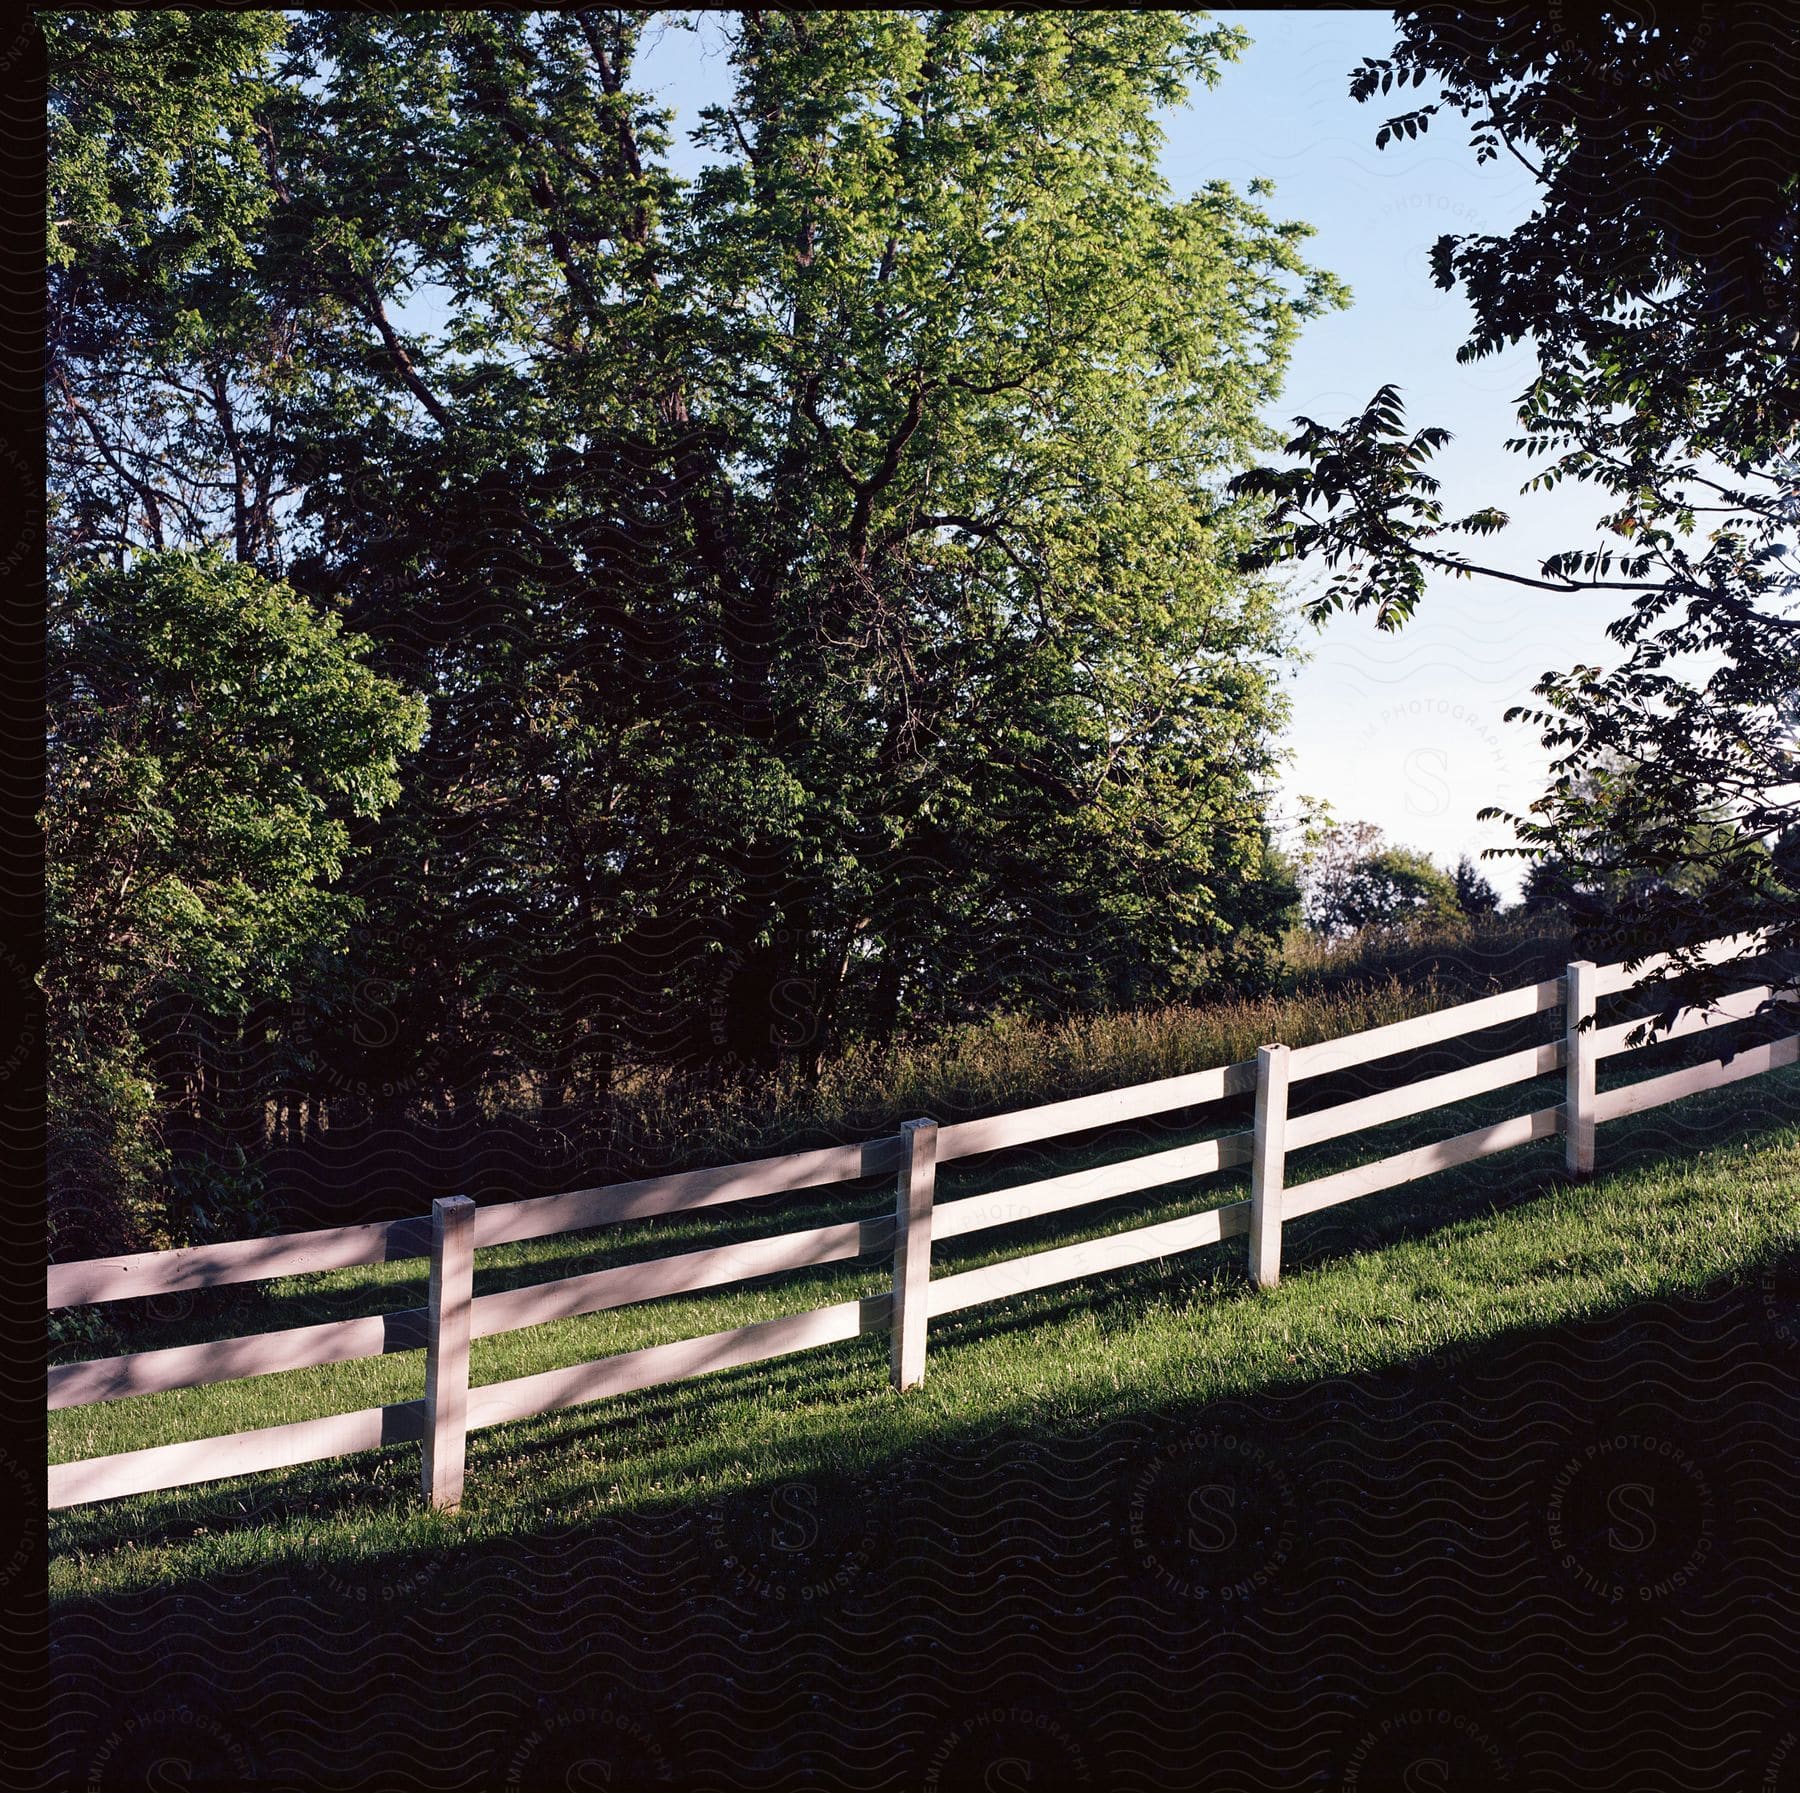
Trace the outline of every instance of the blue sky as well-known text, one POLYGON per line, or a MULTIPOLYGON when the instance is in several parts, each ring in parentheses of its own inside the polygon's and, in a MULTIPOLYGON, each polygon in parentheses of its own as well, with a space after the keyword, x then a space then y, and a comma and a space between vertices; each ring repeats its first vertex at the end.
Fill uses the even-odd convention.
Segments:
MULTIPOLYGON (((1441 423, 1456 437, 1437 466, 1452 513, 1495 502, 1514 517, 1514 527, 1482 548, 1498 564, 1529 571, 1549 552, 1591 544, 1599 496, 1566 487, 1548 495, 1518 496, 1528 467, 1501 446, 1516 429, 1514 405, 1533 368, 1523 350, 1464 367, 1454 360, 1470 317, 1461 295, 1441 293, 1430 280, 1428 252, 1440 233, 1507 231, 1531 206, 1530 177, 1507 157, 1478 168, 1459 120, 1442 121, 1423 138, 1376 150, 1373 137, 1386 115, 1418 100, 1353 102, 1347 92, 1351 69, 1392 46, 1389 14, 1348 12, 1219 12, 1254 40, 1218 85, 1167 116, 1163 171, 1181 193, 1214 179, 1275 181, 1274 213, 1315 225, 1308 253, 1352 286, 1352 307, 1309 325, 1298 345, 1285 392, 1268 416, 1280 428, 1296 413, 1341 421, 1386 381, 1400 385, 1413 423, 1441 423)), ((1549 667, 1608 659, 1606 600, 1533 593, 1492 581, 1434 579, 1417 619, 1398 635, 1380 635, 1365 618, 1340 618, 1306 637, 1310 660, 1290 675, 1292 761, 1282 781, 1283 807, 1293 814, 1302 795, 1326 800, 1341 819, 1365 820, 1446 862, 1511 840, 1507 828, 1475 819, 1487 802, 1522 810, 1543 788, 1545 755, 1530 727, 1501 720, 1549 667)), ((727 95, 728 71, 711 22, 694 31, 667 27, 648 34, 637 78, 676 111, 674 164, 689 173, 701 160, 685 139, 699 107, 727 95)), ((1517 892, 1517 861, 1503 860, 1483 867, 1503 893, 1517 892)))

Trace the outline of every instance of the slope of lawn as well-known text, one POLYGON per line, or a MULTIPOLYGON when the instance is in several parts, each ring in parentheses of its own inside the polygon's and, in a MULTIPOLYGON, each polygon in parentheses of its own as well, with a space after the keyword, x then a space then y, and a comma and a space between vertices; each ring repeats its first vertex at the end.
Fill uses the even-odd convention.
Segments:
MULTIPOLYGON (((887 1387, 885 1338, 873 1337, 472 1434, 465 1505, 455 1516, 431 1513, 417 1495, 417 1446, 53 1514, 52 1593, 61 1600, 173 1586, 235 1572, 278 1568, 298 1575, 446 1550, 475 1568, 485 1545, 550 1518, 560 1527, 717 1498, 796 1475, 866 1470, 938 1443, 1094 1427, 1119 1416, 1194 1409, 1220 1399, 1493 1344, 1510 1333, 1604 1315, 1644 1301, 1746 1280, 1790 1254, 1800 1233, 1800 1071, 1783 1070, 1602 1128, 1598 1178, 1570 1185, 1553 1139, 1289 1224, 1281 1288, 1258 1297, 1245 1287, 1242 1240, 968 1310, 933 1324, 926 1384, 901 1398, 887 1387)), ((413 1353, 76 1409, 51 1416, 51 1456, 62 1461, 418 1396, 423 1354, 413 1353)), ((868 1260, 477 1341, 471 1379, 485 1383, 880 1291, 888 1266, 868 1260)), ((884 1209, 890 1195, 872 1184, 715 1210, 639 1227, 497 1249, 478 1258, 476 1292, 884 1209)), ((423 1263, 405 1263, 212 1295, 160 1325, 141 1321, 131 1349, 416 1305, 424 1299, 423 1263)), ((1167 1188, 949 1242, 934 1254, 935 1274, 1124 1229, 1242 1196, 1237 1174, 1167 1188)), ((1545 1079, 1314 1150, 1292 1162, 1295 1182, 1556 1101, 1561 1079, 1545 1079)), ((1187 1119, 945 1172, 940 1200, 1244 1125, 1241 1108, 1219 1105, 1206 1126, 1187 1119)), ((1603 1065, 1603 1087, 1720 1050, 1716 1034, 1603 1065)))

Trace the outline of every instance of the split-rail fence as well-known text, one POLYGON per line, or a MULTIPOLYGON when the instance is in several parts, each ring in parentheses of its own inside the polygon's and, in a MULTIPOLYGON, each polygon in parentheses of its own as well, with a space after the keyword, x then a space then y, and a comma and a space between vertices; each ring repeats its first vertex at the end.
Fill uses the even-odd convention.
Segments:
MULTIPOLYGON (((1569 1172, 1593 1172, 1596 1126, 1800 1060, 1800 1033, 1597 1094, 1597 1062, 1630 1049, 1635 1020, 1598 1026, 1597 1002, 1630 989, 1648 970, 1577 962, 1560 976, 1385 1026, 1293 1049, 1266 1044, 1255 1059, 953 1125, 918 1119, 881 1139, 551 1196, 478 1206, 464 1195, 435 1200, 430 1216, 51 1266, 47 1283, 51 1310, 428 1256, 426 1307, 52 1367, 47 1402, 54 1409, 424 1348, 427 1385, 422 1399, 51 1466, 48 1499, 52 1509, 281 1468, 403 1442, 421 1444, 423 1494, 440 1508, 460 1503, 468 1432, 877 1332, 889 1335, 892 1384, 903 1391, 924 1377, 928 1321, 974 1306, 1245 1236, 1250 1279, 1264 1289, 1278 1281, 1284 1222, 1540 1139, 1563 1135, 1569 1172), (892 1259, 892 1290, 726 1331, 470 1388, 471 1339, 781 1272, 883 1254, 892 1259), (477 1296, 472 1291, 475 1252, 514 1242, 878 1176, 898 1179, 892 1212, 477 1296), (1252 1128, 941 1204, 934 1201, 937 1165, 1253 1094, 1252 1128), (932 1279, 933 1243, 1249 1165, 1250 1196, 1169 1220, 932 1279), (1565 1100, 1434 1143, 1293 1185, 1284 1179, 1287 1154, 1562 1070, 1565 1100), (1294 1084, 1561 1009, 1561 1038, 1301 1115, 1287 1112, 1294 1084)), ((1777 998, 1762 985, 1683 1014, 1649 1043, 1746 1020, 1777 998)), ((1737 956, 1755 942, 1739 936, 1706 949, 1713 963, 1737 956)))

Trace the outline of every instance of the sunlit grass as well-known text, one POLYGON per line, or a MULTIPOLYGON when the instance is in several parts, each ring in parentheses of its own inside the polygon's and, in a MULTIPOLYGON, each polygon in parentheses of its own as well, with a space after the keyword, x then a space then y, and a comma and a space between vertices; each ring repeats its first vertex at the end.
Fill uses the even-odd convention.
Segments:
MULTIPOLYGON (((473 1434, 465 1508, 454 1517, 428 1512, 417 1495, 417 1448, 408 1445, 293 1471, 112 1502, 53 1516, 53 1587, 59 1595, 166 1584, 262 1565, 310 1567, 387 1557, 453 1542, 473 1550, 523 1524, 569 1524, 706 1497, 724 1487, 872 1465, 947 1438, 1076 1425, 1396 1362, 1744 1277, 1790 1250, 1800 1228, 1800 1074, 1788 1070, 1602 1129, 1602 1178, 1568 1185, 1555 1139, 1290 1224, 1282 1287, 1259 1298, 1246 1290, 1243 1240, 973 1309, 933 1325, 926 1385, 900 1398, 887 1388, 885 1339, 870 1338, 473 1434)), ((52 1416, 52 1455, 61 1460, 418 1396, 423 1367, 416 1353, 73 1410, 52 1416)), ((475 1343, 472 1375, 477 1384, 758 1320, 886 1287, 887 1266, 864 1262, 573 1320, 475 1343)), ((886 1206, 886 1190, 864 1189, 753 1213, 694 1215, 597 1239, 537 1241, 481 1254, 478 1288, 558 1274, 886 1206)), ((1241 1178, 1216 1178, 953 1241, 934 1254, 937 1274, 1166 1217, 1241 1195, 1241 1178)), ((1555 1100, 1551 1079, 1309 1153, 1295 1177, 1306 1177, 1555 1100)), ((318 1306, 374 1312, 423 1300, 419 1268, 399 1264, 271 1286, 285 1325, 319 1317, 318 1306)), ((1017 1180, 1017 1167, 984 1167, 966 1186, 1017 1180)))

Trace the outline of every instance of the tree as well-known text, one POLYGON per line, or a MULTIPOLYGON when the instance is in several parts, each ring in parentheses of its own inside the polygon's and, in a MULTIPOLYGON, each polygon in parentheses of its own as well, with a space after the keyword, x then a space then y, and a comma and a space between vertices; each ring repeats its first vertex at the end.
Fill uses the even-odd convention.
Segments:
POLYGON ((1531 860, 1526 870, 1521 899, 1522 912, 1529 917, 1557 914, 1571 917, 1585 898, 1573 873, 1560 859, 1547 855, 1539 855, 1531 860))
POLYGON ((1402 847, 1386 847, 1357 863, 1342 917, 1352 932, 1370 928, 1390 928, 1452 921, 1460 914, 1454 882, 1428 855, 1402 847))
POLYGON ((1482 875, 1471 858, 1466 853, 1459 860, 1454 873, 1455 896, 1458 908, 1466 917, 1493 914, 1500 908, 1500 898, 1492 883, 1482 875))
POLYGON ((1314 930, 1328 938, 1338 938, 1367 929, 1388 929, 1447 922, 1461 914, 1457 882, 1423 852, 1386 844, 1380 830, 1370 823, 1336 824, 1325 809, 1307 830, 1304 858, 1307 920, 1314 930))
POLYGON ((1329 939, 1352 931, 1347 911, 1357 866, 1382 845, 1382 830, 1369 822, 1337 823, 1328 803, 1302 798, 1308 812, 1301 825, 1299 864, 1303 896, 1302 913, 1307 927, 1329 939))
MULTIPOLYGON (((1774 948, 1800 945, 1800 890, 1770 847, 1794 832, 1800 734, 1800 622, 1786 565, 1800 513, 1800 287, 1793 262, 1800 229, 1800 118, 1781 99, 1800 72, 1800 45, 1779 8, 1746 7, 1724 28, 1706 16, 1472 8, 1403 10, 1393 55, 1364 63, 1351 79, 1357 98, 1434 81, 1438 97, 1387 120, 1376 142, 1416 137, 1446 110, 1468 119, 1478 160, 1511 154, 1541 185, 1538 209, 1511 234, 1440 238, 1432 257, 1437 284, 1466 294, 1475 318, 1464 361, 1529 339, 1539 371, 1521 400, 1515 451, 1544 463, 1527 487, 1579 479, 1596 488, 1617 547, 1553 555, 1533 572, 1470 560, 1455 538, 1494 535, 1507 520, 1494 506, 1448 518, 1425 466, 1447 437, 1441 429, 1407 430, 1397 389, 1385 386, 1363 412, 1336 427, 1298 418, 1291 468, 1257 470, 1238 487, 1277 501, 1276 531, 1255 561, 1317 557, 1334 575, 1311 611, 1368 610, 1382 629, 1401 627, 1419 602, 1427 572, 1486 577, 1571 595, 1612 594, 1625 606, 1608 631, 1625 656, 1613 669, 1585 665, 1544 675, 1537 704, 1508 713, 1536 724, 1555 755, 1551 787, 1515 824, 1524 855, 1562 866, 1577 886, 1631 873, 1619 900, 1589 918, 1594 945, 1632 959, 1739 930, 1762 930, 1774 948), (1639 802, 1597 799, 1594 774, 1611 762, 1632 767, 1639 802)), ((1732 978, 1682 950, 1666 975, 1670 1004, 1712 995, 1732 978)))
POLYGON ((119 560, 137 544, 157 550, 227 541, 238 559, 273 561, 281 509, 292 490, 277 474, 276 395, 292 344, 292 315, 266 298, 253 277, 273 198, 263 159, 264 114, 274 95, 270 61, 287 28, 274 12, 40 13, 53 71, 48 110, 48 410, 53 564, 119 560))
MULTIPOLYGON (((1265 971, 1291 891, 1268 853, 1263 813, 1288 633, 1275 589, 1237 569, 1259 517, 1224 481, 1268 440, 1258 420, 1300 322, 1342 294, 1299 256, 1303 234, 1220 182, 1180 199, 1156 175, 1157 114, 1238 51, 1238 34, 1173 14, 744 12, 725 24, 735 92, 702 128, 713 163, 691 184, 668 171, 664 116, 632 83, 643 15, 592 10, 545 14, 299 14, 232 78, 254 97, 242 174, 257 223, 194 266, 249 265, 184 302, 232 357, 205 449, 249 508, 194 515, 197 531, 346 610, 382 674, 432 695, 433 728, 379 832, 363 824, 355 966, 319 972, 307 1030, 344 1090, 434 1080, 460 1113, 522 1076, 539 1080, 547 1115, 600 1114, 621 1063, 689 1064, 716 1076, 819 1057, 832 1039, 947 1021, 1003 1002, 1044 1012, 1151 999, 1265 971), (357 992, 403 985, 412 995, 377 1078, 354 1044, 357 992)), ((129 256, 119 281, 143 340, 93 329, 73 340, 71 384, 198 385, 186 339, 129 256)), ((80 551, 147 536, 151 504, 168 517, 168 476, 113 441, 62 464, 80 551)), ((133 130, 163 142, 153 108, 133 130)))
MULTIPOLYGON (((290 993, 307 957, 340 935, 355 906, 335 888, 350 847, 350 818, 375 816, 398 795, 398 761, 422 736, 424 706, 366 668, 366 644, 286 587, 211 554, 173 551, 83 575, 54 590, 50 621, 46 895, 53 1236, 59 1248, 108 1249, 152 1239, 167 1222, 157 1211, 169 1162, 164 1125, 174 1109, 202 1107, 228 1126, 236 1118, 194 1036, 211 1024, 247 1021, 261 1004, 290 993)), ((256 1141, 260 1145, 261 1093, 251 1091, 256 1141)))
POLYGON ((1572 779, 1564 800, 1564 837, 1578 843, 1571 859, 1552 852, 1533 859, 1527 885, 1528 907, 1559 907, 1581 927, 1591 930, 1604 925, 1609 914, 1643 904, 1666 891, 1689 896, 1704 887, 1709 864, 1721 856, 1749 867, 1760 877, 1773 871, 1765 844, 1742 838, 1728 816, 1685 813, 1672 805, 1656 779, 1627 759, 1609 754, 1572 779), (1646 865, 1639 842, 1658 837, 1670 846, 1656 865, 1646 865))

